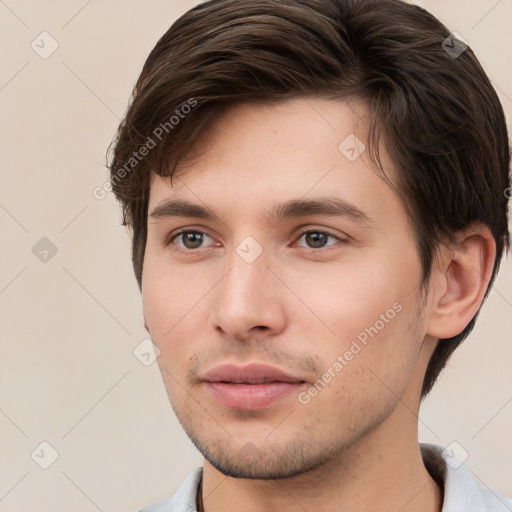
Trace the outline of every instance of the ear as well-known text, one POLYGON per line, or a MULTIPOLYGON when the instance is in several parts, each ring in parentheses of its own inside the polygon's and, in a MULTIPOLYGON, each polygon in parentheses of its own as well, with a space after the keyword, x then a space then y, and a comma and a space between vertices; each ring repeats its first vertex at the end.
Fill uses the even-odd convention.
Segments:
POLYGON ((438 339, 450 338, 462 332, 477 312, 483 300, 493 269, 496 252, 496 246, 495 241, 489 229, 481 224, 475 224, 456 234, 455 241, 440 245, 437 260, 434 265, 430 281, 429 316, 427 323, 427 334, 438 339))

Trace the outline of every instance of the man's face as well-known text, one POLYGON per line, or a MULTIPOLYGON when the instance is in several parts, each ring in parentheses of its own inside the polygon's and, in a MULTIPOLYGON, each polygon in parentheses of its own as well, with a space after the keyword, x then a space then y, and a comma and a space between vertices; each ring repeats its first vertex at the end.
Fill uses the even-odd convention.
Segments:
MULTIPOLYGON (((390 422, 402 398, 418 395, 425 369, 422 344, 425 334, 425 315, 421 313, 421 267, 408 218, 398 197, 371 166, 367 150, 357 145, 353 135, 367 144, 367 110, 362 103, 307 98, 292 100, 273 106, 239 105, 222 114, 198 143, 173 184, 155 175, 151 183, 149 213, 171 201, 184 201, 209 210, 217 217, 187 216, 184 208, 161 210, 148 220, 148 234, 143 273, 143 300, 146 325, 161 354, 158 360, 173 408, 184 429, 208 461, 227 475, 250 478, 274 478, 303 473, 348 451, 390 422), (339 200, 337 215, 322 209, 287 208, 286 216, 270 216, 292 201, 320 201, 339 200)), ((398 424, 411 426, 414 415, 399 408, 411 417, 398 424)), ((384 152, 388 176, 394 175, 384 152)))

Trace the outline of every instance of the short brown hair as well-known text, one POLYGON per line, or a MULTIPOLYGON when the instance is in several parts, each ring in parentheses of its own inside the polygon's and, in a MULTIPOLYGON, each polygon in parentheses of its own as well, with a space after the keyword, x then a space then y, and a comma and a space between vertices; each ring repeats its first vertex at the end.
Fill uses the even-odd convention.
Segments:
MULTIPOLYGON (((199 134, 221 110, 238 102, 275 102, 308 95, 342 99, 353 95, 365 99, 371 111, 370 154, 379 168, 378 145, 382 138, 399 172, 396 185, 411 220, 423 271, 423 284, 428 281, 438 243, 471 224, 482 223, 491 230, 498 250, 487 295, 498 270, 503 251, 509 248, 506 190, 509 186, 509 147, 504 113, 495 91, 473 52, 451 36, 449 30, 425 9, 396 0, 211 0, 188 11, 163 35, 149 55, 133 91, 130 105, 111 147, 109 163, 112 188, 123 209, 123 224, 133 231, 132 259, 137 282, 141 288, 147 229, 149 185, 152 172, 171 177, 199 134)), ((476 315, 460 335, 440 341, 428 365, 421 396, 428 394, 453 351, 473 329, 476 315)))

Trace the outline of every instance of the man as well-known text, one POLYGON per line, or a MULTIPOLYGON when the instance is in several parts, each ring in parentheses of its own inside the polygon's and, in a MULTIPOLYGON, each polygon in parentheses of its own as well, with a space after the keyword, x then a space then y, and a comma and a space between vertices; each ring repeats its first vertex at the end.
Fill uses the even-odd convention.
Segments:
POLYGON ((504 114, 493 88, 471 50, 425 10, 396 0, 213 0, 190 10, 169 29, 148 57, 116 140, 110 164, 112 188, 123 207, 124 223, 132 229, 134 270, 143 296, 145 325, 161 354, 158 360, 170 401, 184 429, 205 458, 204 466, 191 473, 174 497, 144 509, 148 511, 393 511, 512 510, 512 501, 480 485, 443 447, 417 444, 418 409, 451 354, 471 330, 509 244, 507 205, 509 150, 504 114))

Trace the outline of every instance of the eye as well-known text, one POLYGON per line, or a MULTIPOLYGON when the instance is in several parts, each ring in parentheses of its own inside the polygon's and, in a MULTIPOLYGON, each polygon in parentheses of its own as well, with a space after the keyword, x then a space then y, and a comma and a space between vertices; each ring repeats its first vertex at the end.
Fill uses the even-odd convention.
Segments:
MULTIPOLYGON (((175 244, 179 248, 188 251, 204 248, 216 245, 215 241, 205 233, 197 230, 183 230, 171 235, 165 245, 175 244), (203 245, 207 238, 212 242, 208 245, 203 245)), ((349 241, 324 231, 316 230, 302 232, 297 240, 298 243, 302 238, 307 245, 296 244, 300 247, 304 247, 312 252, 316 252, 324 248, 332 245, 336 245, 336 242, 345 243, 349 241)))
POLYGON ((305 247, 313 251, 327 247, 335 244, 328 244, 329 239, 339 242, 343 243, 347 243, 347 240, 331 234, 330 233, 316 230, 304 231, 299 237, 298 240, 301 240, 304 236, 304 240, 307 245, 301 247, 305 247))
POLYGON ((190 250, 201 248, 203 241, 207 238, 213 241, 213 239, 204 233, 199 231, 191 230, 184 230, 174 234, 169 238, 168 244, 175 243, 177 240, 182 244, 176 243, 181 249, 190 250))

